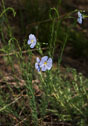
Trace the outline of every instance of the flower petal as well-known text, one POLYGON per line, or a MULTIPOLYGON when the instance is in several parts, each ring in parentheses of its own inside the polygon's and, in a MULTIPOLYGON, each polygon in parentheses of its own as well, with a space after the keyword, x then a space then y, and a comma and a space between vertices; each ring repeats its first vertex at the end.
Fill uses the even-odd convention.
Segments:
POLYGON ((77 21, 79 24, 82 24, 82 18, 78 18, 77 21))
POLYGON ((41 69, 41 71, 46 71, 47 69, 48 68, 44 65, 41 69))
POLYGON ((52 64, 47 64, 47 69, 50 70, 52 66, 52 64))
POLYGON ((30 46, 30 48, 34 48, 34 47, 36 44, 36 42, 33 42, 30 46))
POLYGON ((40 67, 38 63, 35 63, 35 69, 39 72, 40 71, 40 67))
POLYGON ((78 17, 82 17, 82 13, 81 15, 80 11, 78 11, 78 17))
POLYGON ((39 57, 36 58, 37 63, 41 62, 40 61, 39 57))
POLYGON ((29 37, 29 39, 34 39, 36 37, 32 34, 30 34, 29 37))
POLYGON ((48 56, 45 56, 41 58, 41 61, 45 62, 46 60, 47 62, 48 56))
POLYGON ((52 63, 52 58, 49 58, 47 62, 50 63, 52 63))
POLYGON ((47 62, 48 56, 44 56, 43 58, 42 56, 40 63, 40 67, 43 67, 41 66, 45 63, 43 62, 47 62))
POLYGON ((31 41, 29 39, 27 43, 28 43, 29 46, 31 43, 31 41))

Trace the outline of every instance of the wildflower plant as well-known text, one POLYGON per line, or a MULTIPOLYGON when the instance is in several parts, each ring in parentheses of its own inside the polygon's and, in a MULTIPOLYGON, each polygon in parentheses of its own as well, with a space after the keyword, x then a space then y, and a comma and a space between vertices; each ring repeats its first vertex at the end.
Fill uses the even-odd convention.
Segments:
POLYGON ((78 16, 77 21, 79 24, 83 24, 82 23, 83 16, 80 11, 78 11, 78 16))
MULTIPOLYGON (((55 49, 58 35, 59 35, 59 30, 61 33, 61 27, 58 27, 62 24, 60 18, 61 18, 58 13, 58 9, 55 8, 50 10, 55 11, 55 15, 55 16, 51 15, 54 14, 54 13, 50 13, 51 19, 51 37, 47 51, 49 56, 51 56, 52 58, 48 57, 45 51, 43 55, 43 50, 41 47, 41 43, 37 42, 36 36, 34 34, 30 34, 29 37, 28 41, 25 42, 32 48, 36 47, 36 49, 41 56, 41 60, 38 56, 34 65, 32 61, 33 52, 25 49, 27 52, 27 58, 25 58, 25 55, 21 55, 24 53, 21 48, 20 45, 17 44, 19 48, 19 52, 15 51, 16 52, 14 57, 16 57, 14 59, 17 59, 17 65, 19 70, 15 70, 16 65, 13 64, 15 63, 13 59, 9 60, 13 69, 12 73, 11 88, 10 85, 10 80, 8 84, 7 80, 8 82, 7 76, 6 79, 4 74, 4 79, 2 71, 0 71, 0 74, 2 78, 0 81, 1 85, 0 86, 0 116, 1 118, 0 123, 4 124, 3 123, 3 116, 1 116, 6 114, 5 123, 8 125, 13 125, 11 124, 18 125, 25 125, 30 126, 28 125, 39 126, 43 126, 43 122, 42 121, 46 120, 46 118, 50 116, 54 117, 55 122, 63 122, 63 124, 70 122, 68 125, 76 125, 81 126, 81 124, 85 126, 88 124, 88 123, 86 123, 88 116, 88 103, 87 105, 88 97, 88 79, 86 79, 80 74, 79 76, 75 70, 73 71, 69 69, 66 71, 64 70, 61 72, 58 66, 60 66, 64 49, 68 39, 69 33, 70 32, 66 32, 66 34, 64 37, 63 41, 64 43, 62 47, 61 54, 58 59, 57 63, 55 63, 56 67, 51 72, 51 69, 53 65, 53 61, 52 59, 53 57, 55 53, 55 49), (7 115, 11 115, 9 116, 12 117, 10 124, 8 124, 7 115), (2 81, 5 80, 6 90, 3 90, 3 86, 4 87, 2 81), (15 83, 14 85, 13 78, 15 78, 15 83), (34 72, 36 68, 38 72, 34 72), (10 102, 10 98, 11 96, 11 100, 10 102), (51 114, 48 116, 46 115, 51 114), (9 88, 7 88, 8 85, 9 88), (17 71, 18 73, 15 72, 17 71), (74 116, 74 121, 73 119, 74 116)), ((78 23, 82 24, 82 20, 84 19, 84 15, 80 11, 76 10, 76 14, 78 11, 78 18, 76 19, 78 23)), ((10 51, 10 47, 12 52, 12 42, 16 41, 16 40, 11 37, 10 31, 8 36, 12 38, 9 41, 9 49, 10 51)), ((7 54, 7 49, 2 48, 4 49, 0 49, 1 53, 3 52, 7 54)), ((8 53, 9 59, 13 58, 12 53, 9 56, 9 50, 8 53)), ((14 50, 16 50, 15 47, 14 50)), ((2 13, 1 16, 2 18, 2 13)), ((53 122, 52 125, 54 124, 53 122)))
POLYGON ((35 67, 39 73, 40 69, 42 70, 40 71, 43 71, 50 70, 52 66, 52 59, 50 58, 47 57, 49 56, 44 56, 41 58, 41 62, 40 60, 37 56, 36 61, 38 62, 35 63, 35 67))
POLYGON ((40 63, 40 67, 42 71, 50 70, 52 66, 52 59, 50 58, 47 57, 49 56, 44 56, 43 58, 42 56, 40 63))
POLYGON ((30 34, 29 37, 28 42, 27 42, 29 46, 30 44, 30 48, 34 48, 36 44, 37 40, 34 34, 30 34))

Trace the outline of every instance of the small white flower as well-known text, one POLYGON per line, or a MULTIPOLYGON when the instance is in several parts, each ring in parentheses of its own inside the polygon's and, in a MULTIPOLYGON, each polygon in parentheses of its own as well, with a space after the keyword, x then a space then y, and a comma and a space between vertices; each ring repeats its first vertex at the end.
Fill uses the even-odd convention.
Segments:
POLYGON ((29 39, 27 43, 28 43, 29 46, 30 44, 30 48, 34 48, 34 46, 35 46, 37 41, 35 35, 31 34, 29 35, 29 39))
POLYGON ((78 11, 78 15, 77 22, 80 24, 82 24, 82 21, 83 17, 81 13, 79 12, 81 11, 78 11))

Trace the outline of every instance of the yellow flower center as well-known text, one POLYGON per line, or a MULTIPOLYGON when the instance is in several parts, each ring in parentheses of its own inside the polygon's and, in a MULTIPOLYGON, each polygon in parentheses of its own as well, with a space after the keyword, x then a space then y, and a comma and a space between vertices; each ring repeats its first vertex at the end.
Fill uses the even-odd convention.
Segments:
POLYGON ((32 38, 31 42, 32 44, 34 40, 32 38))
POLYGON ((44 65, 48 64, 46 63, 48 62, 44 62, 44 65))

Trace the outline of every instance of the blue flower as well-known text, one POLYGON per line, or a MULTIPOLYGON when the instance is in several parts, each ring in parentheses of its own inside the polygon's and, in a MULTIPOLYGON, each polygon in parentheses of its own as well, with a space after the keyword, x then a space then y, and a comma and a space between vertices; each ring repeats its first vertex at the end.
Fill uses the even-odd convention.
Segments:
POLYGON ((36 59, 35 67, 39 73, 40 70, 40 60, 38 56, 36 59))
POLYGON ((43 71, 50 70, 52 66, 52 59, 50 57, 48 60, 48 56, 45 56, 41 58, 40 65, 41 71, 43 71))
POLYGON ((28 45, 30 45, 30 48, 34 48, 34 47, 36 44, 37 40, 35 36, 36 35, 30 34, 29 36, 28 45))
POLYGON ((79 10, 78 12, 78 17, 77 22, 80 24, 82 24, 82 21, 83 17, 81 13, 80 12, 79 10))

